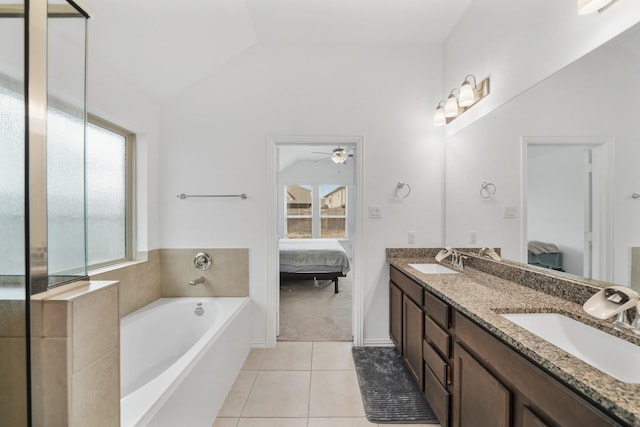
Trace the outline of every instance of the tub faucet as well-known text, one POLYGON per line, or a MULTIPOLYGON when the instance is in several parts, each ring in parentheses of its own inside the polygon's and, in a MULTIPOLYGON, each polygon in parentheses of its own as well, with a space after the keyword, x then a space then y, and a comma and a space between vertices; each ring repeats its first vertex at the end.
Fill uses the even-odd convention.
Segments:
POLYGON ((193 280, 189 282, 189 285, 195 286, 196 285, 201 284, 205 282, 205 278, 206 277, 202 276, 197 279, 193 280))

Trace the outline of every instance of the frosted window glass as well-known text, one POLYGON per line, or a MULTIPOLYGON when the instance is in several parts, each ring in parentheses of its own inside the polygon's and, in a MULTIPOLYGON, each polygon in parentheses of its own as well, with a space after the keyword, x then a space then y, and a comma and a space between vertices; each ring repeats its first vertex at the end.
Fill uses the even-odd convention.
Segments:
POLYGON ((88 230, 88 263, 92 265, 125 258, 126 252, 126 137, 99 127, 90 123, 87 130, 87 200, 88 230))
POLYGON ((24 255, 25 251, 24 238, 24 166, 25 160, 24 155, 25 143, 24 98, 21 94, 6 87, 10 84, 0 78, 0 243, 0 276, 23 276, 25 271, 24 255))
POLYGON ((84 275, 86 271, 85 250, 84 168, 84 125, 83 118, 49 107, 47 121, 47 198, 49 265, 49 276, 84 275))

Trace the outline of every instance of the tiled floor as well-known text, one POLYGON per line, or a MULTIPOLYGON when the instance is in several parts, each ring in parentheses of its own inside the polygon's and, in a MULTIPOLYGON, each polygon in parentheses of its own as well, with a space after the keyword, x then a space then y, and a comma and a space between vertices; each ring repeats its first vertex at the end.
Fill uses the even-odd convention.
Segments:
MULTIPOLYGON (((372 427, 378 424, 368 422, 365 417, 352 358, 350 342, 278 342, 274 349, 252 349, 213 426, 218 427, 372 427)), ((412 424, 411 427, 440 427, 435 425, 412 424)), ((382 427, 397 427, 401 424, 381 424, 382 427)))

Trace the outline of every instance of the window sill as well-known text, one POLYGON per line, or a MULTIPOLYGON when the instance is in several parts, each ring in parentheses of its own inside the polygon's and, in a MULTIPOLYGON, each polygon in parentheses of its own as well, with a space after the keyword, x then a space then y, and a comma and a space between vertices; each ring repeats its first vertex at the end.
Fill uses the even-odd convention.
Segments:
POLYGON ((88 272, 89 277, 96 275, 113 271, 144 263, 147 262, 147 259, 143 259, 141 260, 127 261, 98 268, 92 269, 88 272))

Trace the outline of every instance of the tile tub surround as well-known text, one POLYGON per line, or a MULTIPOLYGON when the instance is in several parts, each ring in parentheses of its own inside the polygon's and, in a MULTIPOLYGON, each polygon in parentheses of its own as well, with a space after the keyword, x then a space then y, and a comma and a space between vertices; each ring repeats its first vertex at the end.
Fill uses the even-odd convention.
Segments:
POLYGON ((117 426, 119 418, 120 389, 119 382, 119 336, 118 281, 82 281, 59 287, 32 297, 32 308, 34 323, 32 330, 33 402, 34 425, 45 426, 67 425, 71 427, 92 426, 117 426))
MULTIPOLYGON (((396 267, 497 337, 546 371, 626 423, 640 426, 640 384, 627 384, 607 375, 502 317, 499 313, 518 312, 558 312, 640 345, 640 339, 629 333, 614 330, 610 321, 601 321, 587 315, 583 310, 581 304, 528 287, 503 278, 488 274, 472 267, 467 267, 462 274, 453 275, 423 274, 409 266, 408 263, 435 262, 432 258, 389 258, 389 263, 396 267)), ((598 288, 583 284, 595 293, 598 288)), ((511 268, 506 264, 505 269, 511 268)))
POLYGON ((123 266, 117 266, 92 272, 90 272, 90 279, 99 281, 108 280, 116 280, 120 282, 119 287, 119 307, 120 317, 123 317, 140 308, 162 297, 161 290, 160 250, 151 250, 146 255, 147 260, 138 262, 128 263, 123 266))
POLYGON ((189 249, 159 249, 162 290, 162 297, 186 297, 215 296, 244 297, 249 295, 249 250, 245 248, 222 249, 210 248, 193 248, 189 249), (195 255, 200 252, 208 253, 212 258, 212 265, 210 269, 205 271, 198 270, 194 267, 193 260, 195 255), (205 283, 192 286, 189 282, 202 276, 206 278, 205 283))

